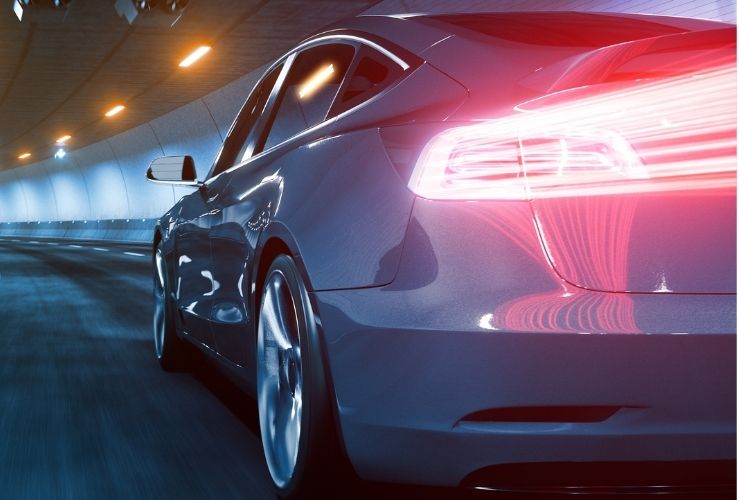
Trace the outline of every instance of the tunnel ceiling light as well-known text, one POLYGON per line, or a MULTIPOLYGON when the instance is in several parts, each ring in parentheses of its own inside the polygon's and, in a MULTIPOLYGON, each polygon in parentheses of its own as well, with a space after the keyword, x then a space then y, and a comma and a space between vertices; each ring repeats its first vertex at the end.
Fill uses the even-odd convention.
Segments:
POLYGON ((65 135, 59 138, 55 141, 57 145, 64 145, 70 138, 71 140, 71 135, 65 135))
POLYGON ((190 66, 206 54, 211 50, 211 46, 200 46, 194 51, 186 57, 179 63, 179 67, 185 68, 190 66))
POLYGON ((22 159, 20 160, 26 159, 32 156, 30 152, 24 152, 18 156, 18 159, 22 159))
POLYGON ((312 75, 301 87, 299 90, 299 95, 300 99, 305 99, 311 95, 330 79, 334 72, 334 68, 333 63, 325 66, 312 75))
POLYGON ((107 117, 111 117, 116 115, 125 109, 125 105, 116 105, 105 113, 106 118, 107 117))

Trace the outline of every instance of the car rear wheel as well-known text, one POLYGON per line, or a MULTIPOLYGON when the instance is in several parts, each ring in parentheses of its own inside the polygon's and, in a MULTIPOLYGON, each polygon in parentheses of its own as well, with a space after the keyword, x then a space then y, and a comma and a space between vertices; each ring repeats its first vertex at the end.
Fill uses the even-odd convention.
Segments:
POLYGON ((196 348, 177 336, 174 323, 174 304, 171 296, 160 242, 156 247, 154 255, 154 274, 153 278, 154 284, 153 288, 154 302, 153 331, 155 354, 162 368, 166 371, 190 371, 198 365, 201 357, 196 348))
POLYGON ((330 407, 330 397, 314 315, 305 285, 292 259, 284 254, 274 260, 265 278, 260 309, 257 340, 257 390, 260 427, 264 453, 272 480, 280 496, 284 498, 304 498, 317 493, 331 493, 349 477, 347 466, 339 451, 336 429, 330 407))

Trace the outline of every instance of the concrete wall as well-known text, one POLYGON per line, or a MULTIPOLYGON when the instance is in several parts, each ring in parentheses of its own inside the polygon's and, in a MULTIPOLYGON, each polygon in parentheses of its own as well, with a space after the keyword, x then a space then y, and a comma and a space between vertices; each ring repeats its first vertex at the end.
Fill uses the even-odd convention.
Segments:
MULTIPOLYGON (((190 189, 150 184, 144 179, 145 170, 152 159, 162 155, 190 154, 194 157, 198 172, 202 177, 207 172, 235 115, 264 68, 261 68, 208 95, 147 123, 98 143, 71 152, 63 159, 47 159, 28 166, 0 172, 0 234, 7 235, 148 241, 155 220, 190 189)), ((383 14, 417 12, 560 10, 632 12, 697 17, 736 23, 736 5, 735 1, 677 0, 455 0, 386 0, 368 9, 369 14, 383 14)))

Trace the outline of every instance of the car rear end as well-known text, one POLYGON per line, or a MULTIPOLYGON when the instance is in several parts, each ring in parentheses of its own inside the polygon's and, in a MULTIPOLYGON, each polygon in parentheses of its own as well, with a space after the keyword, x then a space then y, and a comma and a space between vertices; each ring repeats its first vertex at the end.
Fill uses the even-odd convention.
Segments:
POLYGON ((421 57, 468 88, 469 99, 444 123, 423 123, 381 128, 380 135, 402 181, 416 194, 396 276, 388 286, 316 292, 345 448, 359 475, 366 479, 532 492, 703 492, 735 489, 736 389, 736 102, 735 28, 699 21, 570 14, 504 15, 419 17, 416 22, 446 27, 452 36, 425 51, 421 57))

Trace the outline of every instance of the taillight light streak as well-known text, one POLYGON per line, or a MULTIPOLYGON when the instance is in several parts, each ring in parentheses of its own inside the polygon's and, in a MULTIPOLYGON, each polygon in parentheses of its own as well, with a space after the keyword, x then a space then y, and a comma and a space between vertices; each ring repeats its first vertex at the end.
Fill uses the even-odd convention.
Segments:
MULTIPOLYGON (((571 285, 547 267, 551 274, 551 290, 513 298, 504 304, 491 305, 490 313, 483 316, 479 325, 482 329, 512 332, 599 333, 637 334, 642 332, 635 317, 633 299, 627 294, 617 294, 594 292, 571 285)), ((486 210, 471 204, 463 208, 466 218, 483 222, 491 227, 491 233, 510 241, 522 252, 530 256, 534 265, 546 266, 544 242, 538 239, 537 230, 528 205, 514 202, 503 202, 499 210, 486 210)), ((603 279, 621 286, 624 275, 627 253, 612 252, 615 260, 610 262, 597 262, 592 272, 602 275, 603 279)), ((624 202, 626 210, 618 225, 613 225, 612 239, 618 242, 621 251, 628 243, 630 230, 628 206, 633 200, 624 202)), ((601 213, 582 223, 586 226, 604 228, 601 213)), ((593 248, 585 244, 576 253, 586 259, 593 248)), ((577 245, 579 241, 574 232, 568 231, 570 241, 577 245)))
POLYGON ((449 129, 432 139, 420 156, 408 186, 421 196, 434 199, 526 199, 726 188, 736 187, 736 75, 735 64, 702 73, 650 82, 620 83, 606 92, 602 87, 573 89, 530 101, 517 107, 518 113, 508 118, 449 129))

